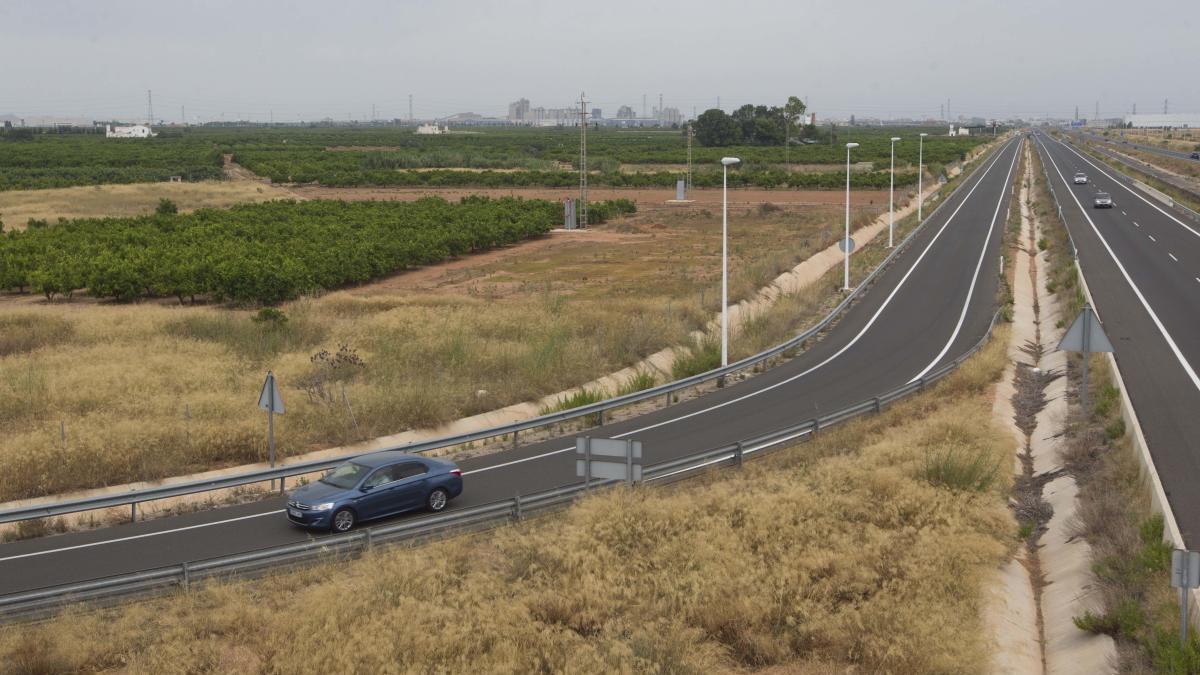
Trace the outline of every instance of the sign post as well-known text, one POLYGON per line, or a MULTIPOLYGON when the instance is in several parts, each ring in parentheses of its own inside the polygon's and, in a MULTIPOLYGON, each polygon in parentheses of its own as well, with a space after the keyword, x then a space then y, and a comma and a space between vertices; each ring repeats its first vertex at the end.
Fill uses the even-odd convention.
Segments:
MULTIPOLYGON (((275 443, 273 427, 273 414, 285 414, 284 404, 273 371, 268 371, 259 399, 258 408, 267 411, 268 419, 268 439, 270 468, 275 468, 275 443)), ((275 482, 271 480, 271 488, 273 491, 275 482)))
POLYGON ((1171 585, 1180 589, 1181 619, 1180 639, 1182 647, 1186 647, 1188 628, 1189 609, 1188 596, 1189 590, 1200 587, 1200 552, 1189 551, 1177 549, 1172 552, 1172 570, 1171 585))
POLYGON ((1085 417, 1090 417, 1088 405, 1088 394, 1089 384, 1088 377, 1089 353, 1110 353, 1115 350, 1107 337, 1095 312, 1088 304, 1083 309, 1060 341, 1057 350, 1079 352, 1083 353, 1081 402, 1085 417))

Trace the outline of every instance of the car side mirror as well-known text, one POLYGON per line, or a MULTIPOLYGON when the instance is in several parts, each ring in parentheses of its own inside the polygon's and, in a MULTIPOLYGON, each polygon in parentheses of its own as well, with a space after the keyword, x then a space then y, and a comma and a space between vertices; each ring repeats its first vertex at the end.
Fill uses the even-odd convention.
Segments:
POLYGON ((360 489, 360 491, 364 493, 369 492, 375 487, 371 485, 363 485, 360 489))

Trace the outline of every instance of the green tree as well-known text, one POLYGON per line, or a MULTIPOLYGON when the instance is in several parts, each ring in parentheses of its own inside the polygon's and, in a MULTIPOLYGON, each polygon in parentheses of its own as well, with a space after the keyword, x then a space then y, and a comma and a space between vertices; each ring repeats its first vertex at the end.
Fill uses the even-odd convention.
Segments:
POLYGON ((722 110, 713 108, 706 111, 699 116, 694 124, 696 139, 701 146, 712 147, 734 145, 741 142, 741 130, 737 123, 727 114, 722 110))
POLYGON ((160 198, 160 199, 156 208, 155 213, 159 215, 173 215, 178 213, 178 207, 172 200, 165 198, 160 198))

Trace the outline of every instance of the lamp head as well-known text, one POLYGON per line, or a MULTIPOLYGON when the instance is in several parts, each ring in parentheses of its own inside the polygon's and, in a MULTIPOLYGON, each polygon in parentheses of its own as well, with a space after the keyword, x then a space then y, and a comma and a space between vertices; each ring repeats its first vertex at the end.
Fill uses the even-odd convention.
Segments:
POLYGON ((740 159, 735 157, 724 157, 720 160, 722 165, 727 166, 735 165, 740 163, 740 159))
POLYGON ((859 143, 854 142, 850 142, 846 144, 847 149, 859 147, 859 143))
POLYGON ((924 137, 928 136, 928 133, 919 133, 920 137, 924 137))
POLYGON ((896 142, 901 140, 901 138, 899 137, 893 137, 890 139, 892 142, 896 142))

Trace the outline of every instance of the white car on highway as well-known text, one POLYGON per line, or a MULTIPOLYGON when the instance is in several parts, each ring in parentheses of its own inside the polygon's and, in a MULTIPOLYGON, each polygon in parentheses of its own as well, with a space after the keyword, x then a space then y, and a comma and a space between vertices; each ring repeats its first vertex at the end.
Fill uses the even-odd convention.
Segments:
POLYGON ((1081 172, 1078 172, 1074 174, 1073 180, 1074 184, 1080 185, 1081 184, 1088 184, 1088 179, 1087 175, 1081 172))

